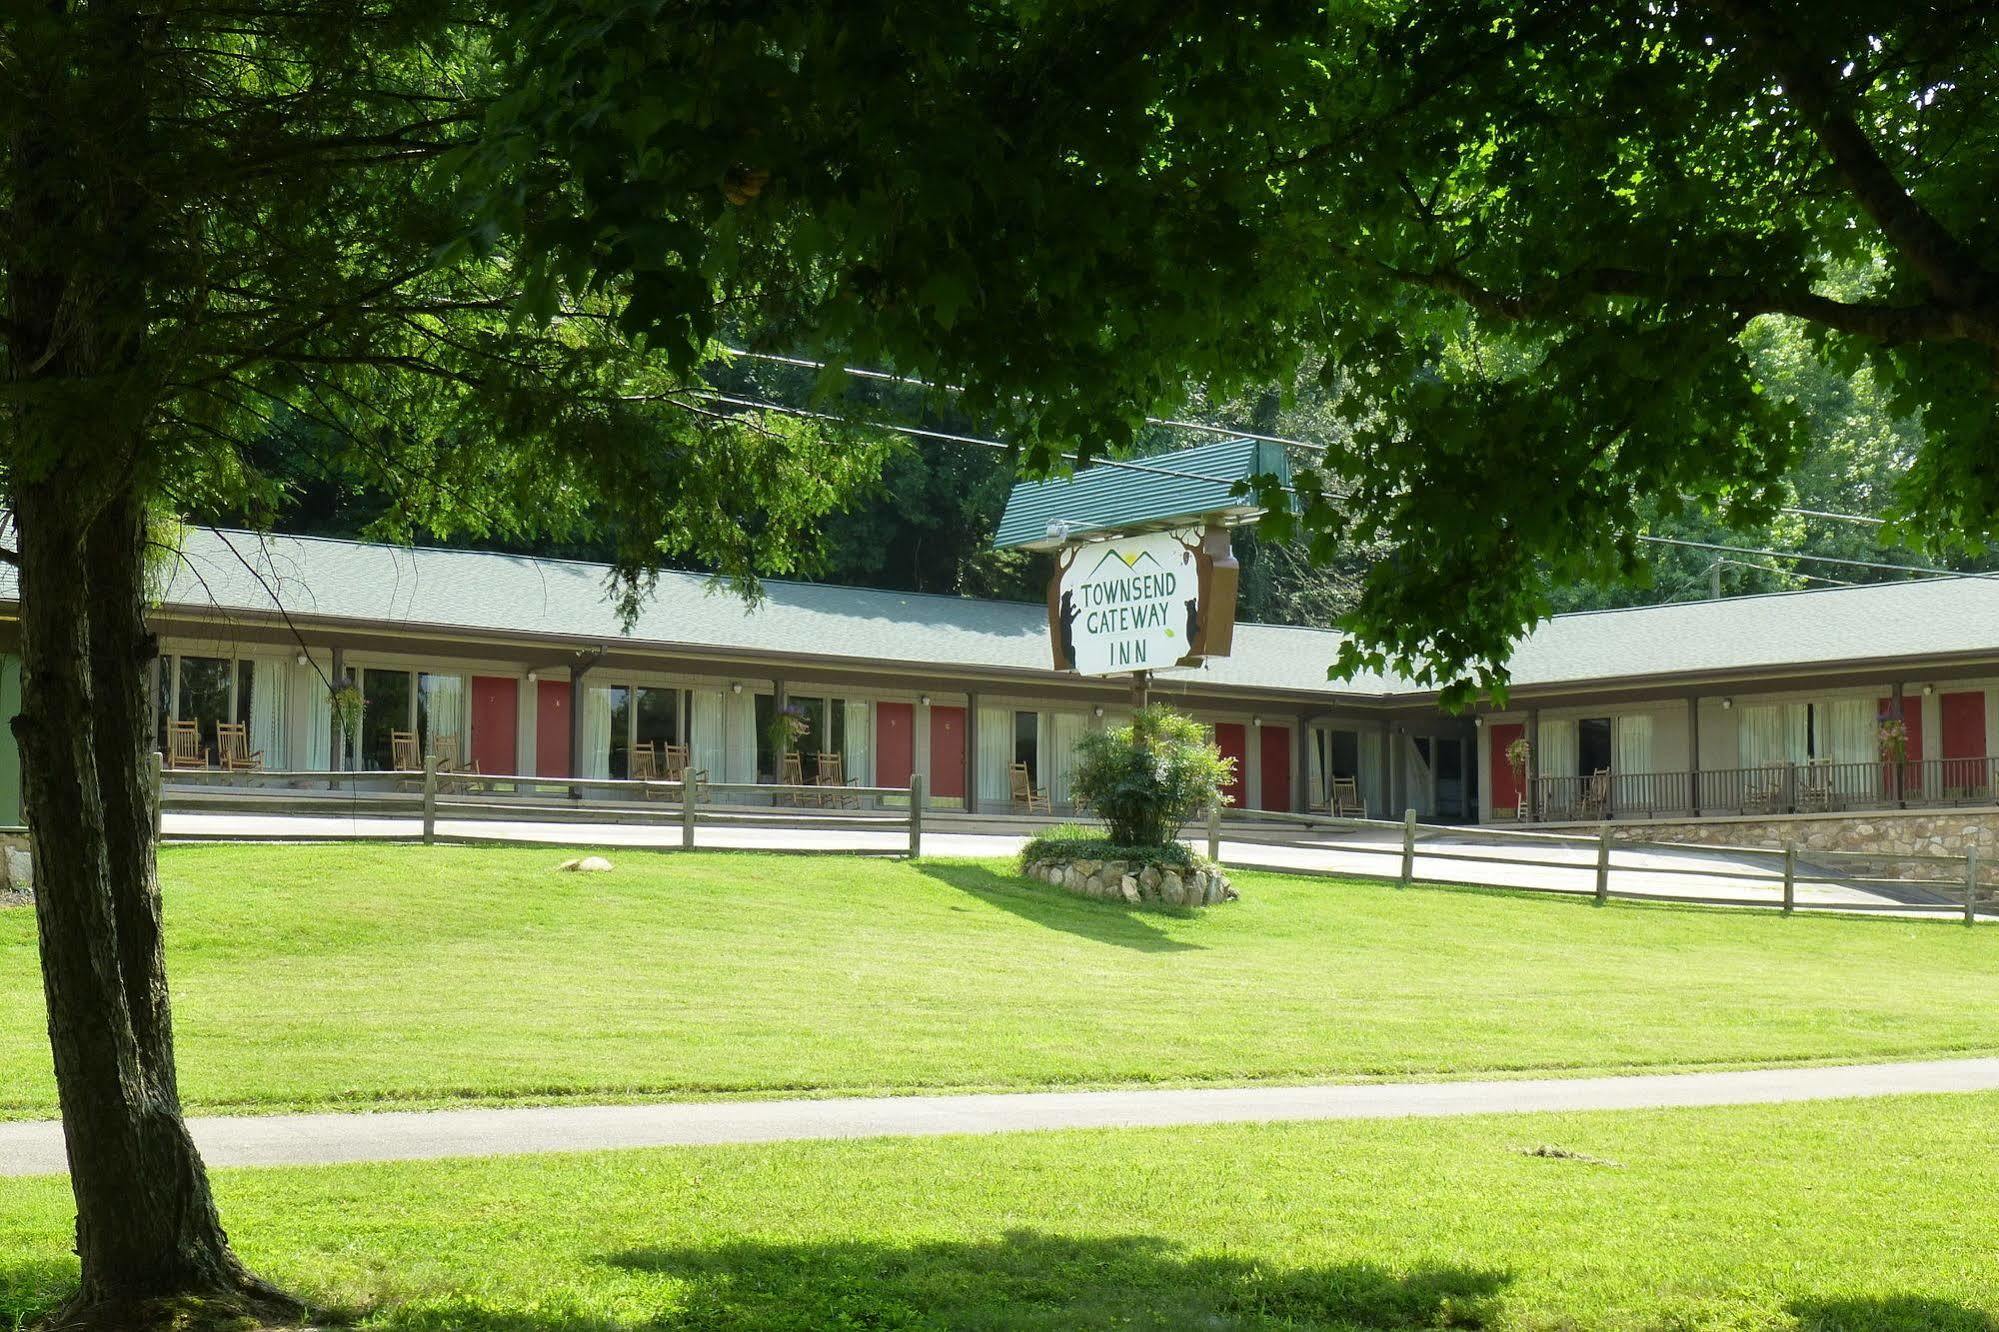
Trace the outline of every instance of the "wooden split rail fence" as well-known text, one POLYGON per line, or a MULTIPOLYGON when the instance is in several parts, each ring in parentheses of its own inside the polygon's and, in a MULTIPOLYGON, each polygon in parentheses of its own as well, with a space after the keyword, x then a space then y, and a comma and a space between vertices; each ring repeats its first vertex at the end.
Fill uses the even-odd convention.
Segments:
MULTIPOLYGON (((1223 819, 1210 810, 1206 829, 1209 858, 1221 861, 1221 825, 1241 822, 1228 836, 1242 847, 1285 848, 1360 858, 1365 868, 1284 865, 1282 871, 1383 879, 1406 887, 1418 880, 1419 858, 1425 882, 1590 895, 1601 905, 1613 899, 1738 907, 1768 907, 1790 914, 1800 910, 1887 912, 1958 917, 1970 925, 1995 904, 1994 875, 1973 847, 1963 854, 1811 850, 1801 854, 1797 847, 1721 847, 1614 838, 1607 824, 1593 835, 1419 823, 1412 809, 1401 822, 1253 811, 1223 819), (1631 885, 1635 877, 1687 882, 1687 893, 1631 885), (1854 890, 1848 895, 1800 900, 1800 889, 1854 890), (1548 882, 1546 871, 1560 871, 1570 886, 1548 882), (1537 876, 1512 873, 1520 868, 1543 872, 1537 876), (1734 896, 1723 890, 1738 887, 1749 890, 1734 896)), ((1237 856, 1239 867, 1257 868, 1257 861, 1237 856)))
MULTIPOLYGON (((335 773, 274 771, 154 770, 157 812, 341 821, 383 820, 386 826, 367 832, 370 838, 434 843, 514 840, 466 829, 477 824, 680 826, 682 848, 694 849, 699 830, 738 828, 778 831, 836 831, 895 835, 892 845, 852 849, 858 854, 921 854, 926 797, 921 774, 904 787, 757 784, 482 775, 439 772, 432 758, 422 770, 335 773)), ((198 833, 194 837, 317 842, 348 831, 290 825, 246 831, 198 833)))

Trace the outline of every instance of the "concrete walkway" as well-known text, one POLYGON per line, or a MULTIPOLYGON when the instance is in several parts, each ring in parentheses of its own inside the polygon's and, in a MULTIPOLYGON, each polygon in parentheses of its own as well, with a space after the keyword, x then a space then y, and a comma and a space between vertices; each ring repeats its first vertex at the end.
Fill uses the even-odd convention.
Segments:
MULTIPOLYGON (((324 1164, 651 1147, 1085 1128, 1113 1128, 1759 1104, 1904 1094, 1999 1090, 1999 1058, 1948 1061, 1592 1078, 1282 1087, 1167 1089, 495 1109, 195 1119, 191 1126, 206 1161, 213 1166, 324 1164)), ((0 1176, 61 1173, 65 1168, 60 1125, 55 1123, 0 1124, 0 1176)))

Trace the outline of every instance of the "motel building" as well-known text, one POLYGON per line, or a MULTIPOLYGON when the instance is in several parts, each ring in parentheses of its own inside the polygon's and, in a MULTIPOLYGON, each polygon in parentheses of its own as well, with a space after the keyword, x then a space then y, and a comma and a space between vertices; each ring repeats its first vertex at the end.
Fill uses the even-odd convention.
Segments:
MULTIPOLYGON (((714 784, 770 782, 778 770, 768 734, 774 710, 795 705, 807 729, 793 743, 809 774, 818 754, 839 754, 847 781, 896 788, 923 774, 932 808, 1001 817, 1014 812, 1009 773, 1022 763, 1059 816, 1073 808, 1068 776, 1077 737, 1129 715, 1130 683, 1054 669, 1048 606, 772 581, 756 609, 699 575, 665 573, 629 633, 619 624, 601 565, 482 552, 394 547, 347 540, 193 531, 154 619, 162 646, 154 687, 163 751, 170 722, 194 723, 204 755, 218 748, 217 723, 242 723, 263 767, 326 791, 325 775, 395 767, 394 734, 415 732, 425 754, 449 748, 484 774, 590 779, 627 777, 635 748, 680 746, 714 784), (362 703, 353 736, 336 732, 327 681, 351 681, 362 703)), ((1325 809, 1336 778, 1352 778, 1368 816, 1466 823, 1702 820, 1992 805, 1999 726, 1999 579, 1937 579, 1556 617, 1517 646, 1507 706, 1446 714, 1431 691, 1390 675, 1328 681, 1341 639, 1332 631, 1237 624, 1231 655, 1152 675, 1150 696, 1198 717, 1237 764, 1231 799, 1239 813, 1325 809), (1907 730, 1906 754, 1884 760, 1879 723, 1899 715, 1907 730)), ((19 700, 18 621, 8 587, 0 618, 0 712, 19 700)), ((19 764, 9 736, 0 750, 0 821, 19 823, 19 764)))

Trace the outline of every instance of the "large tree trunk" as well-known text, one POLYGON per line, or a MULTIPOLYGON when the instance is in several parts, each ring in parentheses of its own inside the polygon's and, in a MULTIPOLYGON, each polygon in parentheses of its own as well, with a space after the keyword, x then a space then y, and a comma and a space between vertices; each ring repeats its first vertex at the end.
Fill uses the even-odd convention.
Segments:
POLYGON ((77 1212, 76 1247, 82 1262, 82 1288, 52 1327, 145 1327, 199 1311, 296 1315, 297 1307, 249 1275, 228 1248, 199 1155, 185 1129, 177 1089, 152 832, 146 668, 155 647, 143 620, 144 515, 129 490, 90 512, 72 478, 59 476, 17 488, 23 659, 22 713, 13 724, 22 749, 26 811, 37 874, 36 906, 50 1034, 77 1212))

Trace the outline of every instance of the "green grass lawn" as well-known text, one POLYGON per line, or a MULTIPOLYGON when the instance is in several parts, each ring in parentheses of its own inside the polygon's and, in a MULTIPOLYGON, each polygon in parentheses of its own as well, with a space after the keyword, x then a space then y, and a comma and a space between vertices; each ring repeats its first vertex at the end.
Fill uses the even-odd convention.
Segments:
MULTIPOLYGON (((1129 911, 1011 878, 1000 865, 614 850, 612 874, 558 874, 552 849, 215 846, 170 848, 162 856, 183 1090, 191 1106, 209 1111, 488 1100, 931 1090, 1180 1081, 1284 1080, 1889 1058, 1999 1049, 1994 1009, 1999 933, 1938 922, 1827 918, 1618 904, 1602 910, 1574 899, 1240 875, 1243 900, 1191 916, 1129 911)), ((0 1116, 46 1116, 55 1110, 29 911, 0 912, 0 1116)))
MULTIPOLYGON (((1713 1110, 1095 1132, 693 1149, 378 1166, 220 1172, 216 1180, 226 1223, 249 1262, 294 1290, 381 1329, 487 1332, 581 1332, 585 1329, 1232 1328, 1777 1329, 1987 1332, 1999 1324, 1999 1243, 1992 1224, 1999 1158, 1991 1149, 1999 1095, 1962 1095, 1713 1110), (1527 1156, 1545 1143, 1615 1164, 1527 1156)), ((0 1327, 49 1305, 74 1278, 64 1180, 0 1180, 0 1327)))

